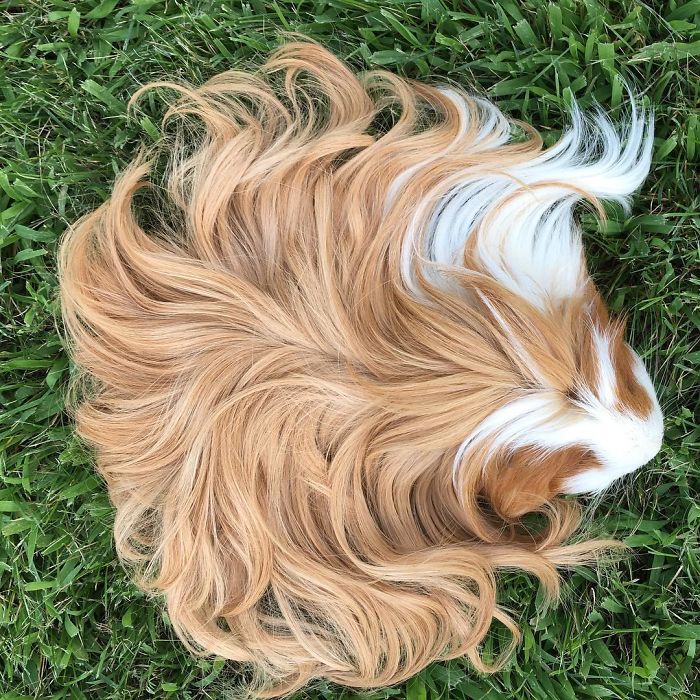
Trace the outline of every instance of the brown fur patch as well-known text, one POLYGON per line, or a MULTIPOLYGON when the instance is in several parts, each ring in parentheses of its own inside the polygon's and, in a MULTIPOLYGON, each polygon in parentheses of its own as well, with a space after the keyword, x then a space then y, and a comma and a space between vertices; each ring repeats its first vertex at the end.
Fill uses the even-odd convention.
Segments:
POLYGON ((634 372, 634 357, 632 351, 625 341, 624 336, 624 323, 620 322, 616 327, 611 339, 611 357, 615 371, 617 400, 616 408, 621 411, 629 411, 643 419, 649 416, 653 408, 653 404, 648 392, 638 381, 634 372))
POLYGON ((484 486, 487 497, 497 514, 506 520, 517 520, 527 513, 535 511, 562 491, 566 479, 588 469, 601 467, 600 463, 590 450, 581 446, 574 446, 552 451, 544 451, 540 448, 528 446, 517 450, 506 457, 498 467, 490 471, 484 486))

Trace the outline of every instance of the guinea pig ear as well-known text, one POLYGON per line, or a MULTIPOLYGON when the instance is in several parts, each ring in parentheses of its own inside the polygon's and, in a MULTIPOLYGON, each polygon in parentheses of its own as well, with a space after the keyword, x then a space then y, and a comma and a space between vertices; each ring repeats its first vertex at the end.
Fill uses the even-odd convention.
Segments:
POLYGON ((564 492, 567 479, 583 471, 600 467, 594 455, 586 447, 574 446, 553 450, 545 450, 533 446, 519 448, 503 457, 495 468, 489 470, 484 486, 484 494, 497 515, 507 521, 518 520, 527 513, 536 511, 543 505, 559 494, 564 492))

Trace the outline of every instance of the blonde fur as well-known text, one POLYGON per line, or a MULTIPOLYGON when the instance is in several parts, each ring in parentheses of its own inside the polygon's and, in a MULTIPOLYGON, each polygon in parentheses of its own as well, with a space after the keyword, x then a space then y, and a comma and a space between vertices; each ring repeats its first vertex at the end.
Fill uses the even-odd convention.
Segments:
MULTIPOLYGON (((78 369, 72 406, 78 434, 92 446, 116 511, 114 534, 120 558, 135 568, 139 586, 162 595, 174 628, 190 649, 252 664, 252 690, 263 696, 283 695, 320 676, 355 688, 393 684, 414 674, 431 661, 466 655, 478 670, 498 668, 518 639, 518 626, 497 604, 498 571, 519 568, 538 578, 551 598, 560 590, 557 568, 592 560, 609 541, 569 542, 580 520, 576 503, 558 496, 570 476, 603 466, 593 445, 509 446, 482 429, 490 415, 537 393, 558 417, 569 411, 572 391, 596 380, 590 357, 596 330, 624 345, 576 253, 567 293, 532 299, 496 272, 480 238, 488 229, 488 216, 459 242, 460 260, 431 256, 417 232, 430 231, 437 207, 462 183, 499 176, 557 198, 587 196, 599 207, 596 193, 565 182, 522 182, 527 165, 543 154, 541 137, 525 124, 519 141, 506 133, 513 125, 478 98, 375 71, 356 76, 343 63, 312 42, 284 44, 255 72, 227 71, 197 88, 158 82, 180 94, 165 116, 179 127, 150 153, 141 153, 118 179, 109 200, 68 230, 59 257, 61 305, 72 357, 78 369), (495 618, 511 630, 513 643, 492 666, 481 660, 479 646, 495 618), (523 514, 538 510, 545 524, 535 533, 520 524, 523 514)), ((640 389, 630 386, 642 413, 649 410, 640 389)), ((525 190, 504 189, 505 203, 525 190)))

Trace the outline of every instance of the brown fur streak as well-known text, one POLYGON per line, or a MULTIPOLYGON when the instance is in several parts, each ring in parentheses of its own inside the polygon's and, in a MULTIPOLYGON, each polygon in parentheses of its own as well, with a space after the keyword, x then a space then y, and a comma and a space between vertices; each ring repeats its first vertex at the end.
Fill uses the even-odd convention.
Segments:
POLYGON ((624 337, 624 323, 620 323, 615 329, 611 344, 611 353, 617 382, 616 384, 617 402, 616 406, 619 411, 628 411, 643 419, 649 416, 653 408, 653 403, 648 393, 636 378, 633 368, 633 354, 624 337))
MULTIPOLYGON (((653 408, 653 403, 648 393, 636 378, 633 368, 633 354, 625 339, 625 317, 612 319, 600 294, 590 282, 587 292, 585 303, 593 326, 605 333, 610 340, 610 354, 616 378, 616 389, 617 399, 615 408, 621 412, 630 412, 642 419, 648 418, 653 408)), ((581 347, 580 364, 581 372, 589 386, 596 387, 599 376, 599 369, 590 334, 590 325, 582 322, 579 326, 585 334, 580 343, 581 347)))

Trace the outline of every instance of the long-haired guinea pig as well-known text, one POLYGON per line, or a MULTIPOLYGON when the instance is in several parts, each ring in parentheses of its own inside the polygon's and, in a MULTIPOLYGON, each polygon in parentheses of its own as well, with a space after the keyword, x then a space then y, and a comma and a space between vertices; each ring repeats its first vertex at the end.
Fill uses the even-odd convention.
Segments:
POLYGON ((110 199, 69 229, 59 248, 60 298, 69 349, 76 366, 69 403, 78 434, 91 446, 116 510, 114 532, 118 553, 144 589, 161 595, 175 630, 190 649, 245 663, 255 693, 281 695, 319 677, 357 688, 386 685, 405 679, 434 660, 465 656, 480 670, 496 669, 518 639, 518 626, 497 604, 497 571, 514 568, 530 573, 555 597, 561 567, 593 560, 611 541, 576 539, 580 507, 568 494, 599 491, 654 457, 662 441, 662 416, 650 377, 588 275, 574 208, 583 199, 602 216, 601 199, 627 203, 650 169, 651 115, 634 104, 617 126, 600 109, 589 115, 572 106, 570 125, 550 148, 531 126, 507 118, 490 102, 454 87, 430 86, 379 70, 356 75, 329 52, 310 41, 284 44, 256 71, 226 71, 197 88, 166 82, 150 84, 177 94, 166 113, 163 140, 138 156, 116 181, 110 199), (479 647, 494 619, 509 627, 513 640, 491 664, 481 658, 479 647))

